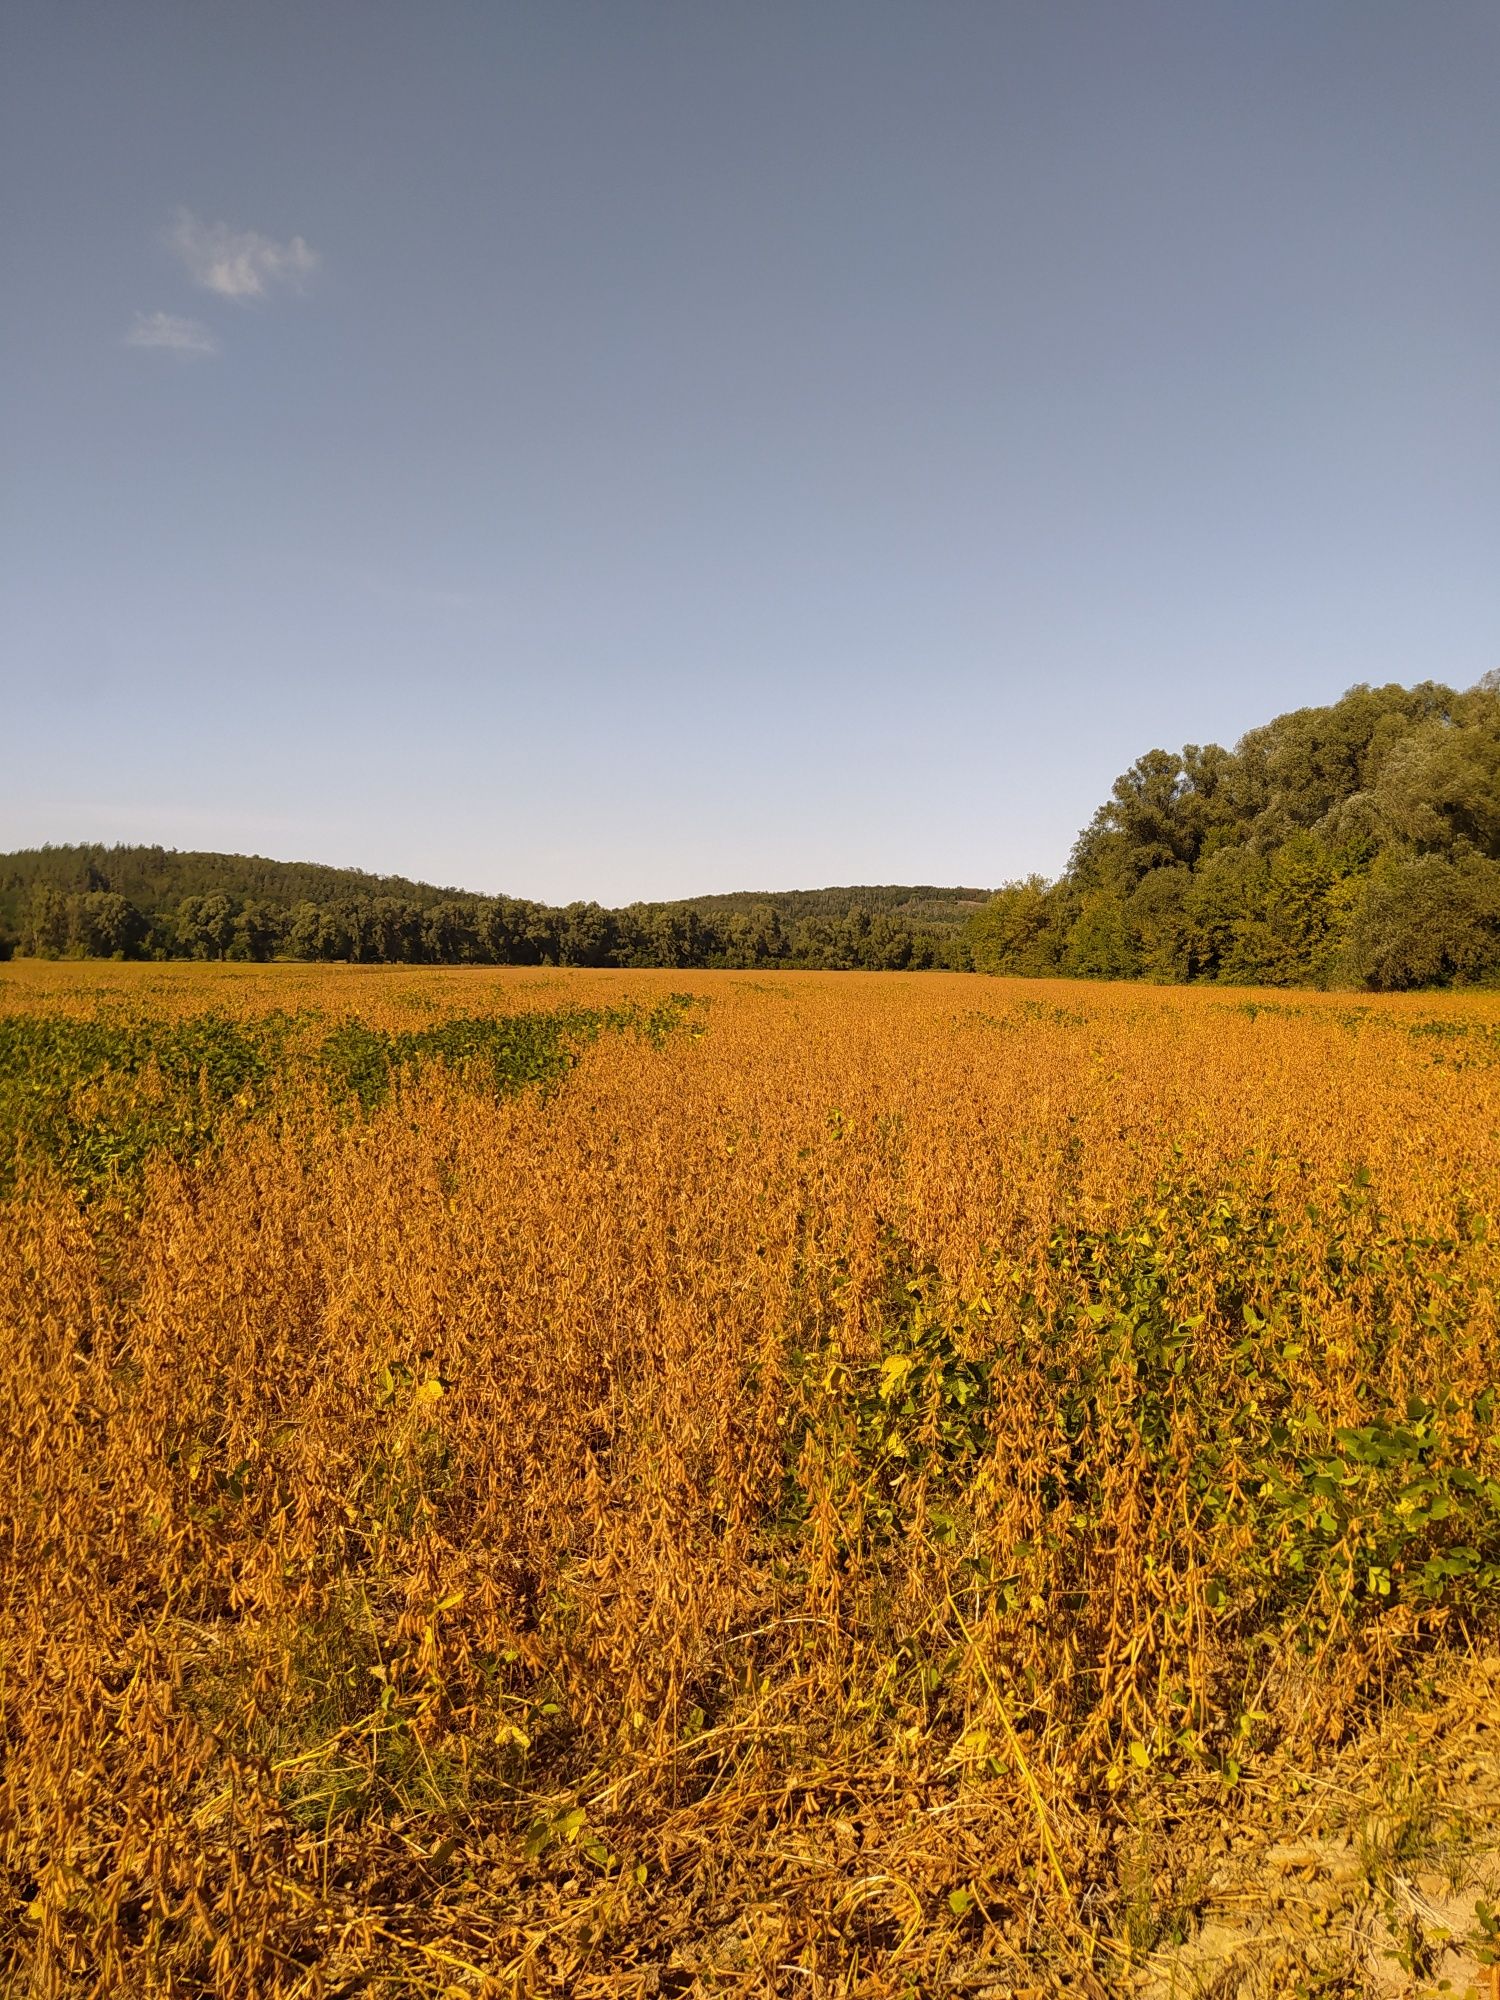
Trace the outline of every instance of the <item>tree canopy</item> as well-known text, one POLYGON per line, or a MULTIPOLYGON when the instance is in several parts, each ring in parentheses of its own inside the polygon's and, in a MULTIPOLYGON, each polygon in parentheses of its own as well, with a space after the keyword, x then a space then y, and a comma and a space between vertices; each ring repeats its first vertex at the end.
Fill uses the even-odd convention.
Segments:
POLYGON ((1463 693, 1437 683, 1354 687, 1332 705, 1296 710, 1248 733, 1231 751, 1215 745, 1150 750, 1121 775, 1075 844, 1068 871, 1053 884, 1034 877, 1005 885, 969 923, 966 934, 975 967, 1000 972, 1278 984, 1346 984, 1389 990, 1500 976, 1500 675, 1493 674, 1463 693))

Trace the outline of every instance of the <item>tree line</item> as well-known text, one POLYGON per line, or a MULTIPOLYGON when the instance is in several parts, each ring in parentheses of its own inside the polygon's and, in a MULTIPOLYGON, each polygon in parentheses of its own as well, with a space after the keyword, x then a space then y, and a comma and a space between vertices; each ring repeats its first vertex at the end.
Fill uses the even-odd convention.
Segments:
POLYGON ((1148 752, 1123 773, 1078 839, 1063 876, 1011 882, 997 891, 890 886, 715 897, 613 909, 582 901, 559 907, 320 866, 150 848, 58 847, 0 858, 0 955, 343 961, 357 963, 697 968, 968 969, 1009 974, 1395 989, 1500 978, 1500 673, 1461 693, 1439 683, 1353 687, 1336 703, 1284 713, 1228 750, 1214 744, 1148 752))
POLYGON ((1054 883, 1035 877, 1005 885, 967 925, 966 940, 975 968, 991 972, 1283 985, 1336 985, 1388 990, 1500 979, 1500 673, 1464 692, 1440 684, 1356 686, 1332 705, 1297 710, 1247 734, 1231 751, 1214 745, 1150 751, 1121 776, 1074 846, 1068 871, 1054 883))
POLYGON ((19 913, 12 945, 29 955, 246 961, 282 958, 363 964, 519 965, 689 968, 779 966, 800 968, 891 970, 965 966, 968 962, 960 928, 918 924, 899 912, 855 906, 837 915, 788 917, 770 901, 702 912, 689 905, 635 905, 613 910, 582 902, 559 908, 507 897, 449 895, 426 903, 400 896, 344 894, 322 903, 304 900, 288 906, 222 891, 189 895, 149 912, 118 890, 101 887, 67 890, 46 881, 32 884, 19 913))

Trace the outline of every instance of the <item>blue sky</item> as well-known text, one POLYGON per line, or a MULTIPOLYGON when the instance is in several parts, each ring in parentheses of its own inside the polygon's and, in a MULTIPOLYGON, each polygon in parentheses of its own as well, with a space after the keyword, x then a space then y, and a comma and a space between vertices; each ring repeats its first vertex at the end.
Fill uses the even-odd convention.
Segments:
POLYGON ((1363 679, 1473 681, 1500 662, 1500 14, 1493 1, 1129 0, 515 3, 183 0, 83 7, 19 0, 0 30, 4 386, 0 425, 0 847, 86 838, 258 850, 560 900, 888 880, 990 884, 1034 869, 1053 874, 1112 777, 1146 747, 1219 739, 1363 679))

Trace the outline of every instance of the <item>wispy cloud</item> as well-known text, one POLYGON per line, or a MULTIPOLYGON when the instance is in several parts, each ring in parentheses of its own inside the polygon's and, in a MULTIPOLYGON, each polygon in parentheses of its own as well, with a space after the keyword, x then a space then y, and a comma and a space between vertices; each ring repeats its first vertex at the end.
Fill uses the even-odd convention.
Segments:
POLYGON ((186 207, 179 210, 168 236, 170 246, 182 261, 195 283, 223 298, 239 301, 262 297, 279 285, 298 289, 317 268, 320 256, 299 235, 282 244, 253 230, 237 230, 222 222, 207 223, 186 207))
POLYGON ((127 344, 143 348, 161 349, 189 356, 206 356, 218 352, 218 343, 208 327, 198 320, 161 311, 138 314, 125 337, 127 344))

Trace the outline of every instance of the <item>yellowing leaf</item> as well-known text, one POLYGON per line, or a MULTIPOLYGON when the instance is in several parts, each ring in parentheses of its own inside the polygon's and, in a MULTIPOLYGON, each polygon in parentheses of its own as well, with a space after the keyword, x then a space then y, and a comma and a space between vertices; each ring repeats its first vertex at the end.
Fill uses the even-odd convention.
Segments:
POLYGON ((882 1400, 889 1402, 899 1395, 916 1367, 916 1356, 909 1354, 898 1354, 888 1357, 881 1366, 879 1394, 882 1400))

